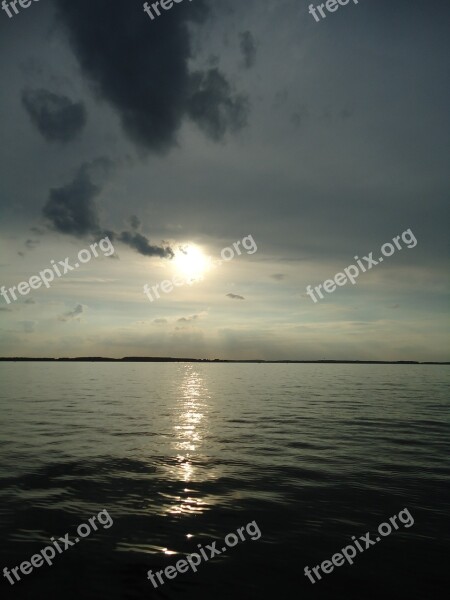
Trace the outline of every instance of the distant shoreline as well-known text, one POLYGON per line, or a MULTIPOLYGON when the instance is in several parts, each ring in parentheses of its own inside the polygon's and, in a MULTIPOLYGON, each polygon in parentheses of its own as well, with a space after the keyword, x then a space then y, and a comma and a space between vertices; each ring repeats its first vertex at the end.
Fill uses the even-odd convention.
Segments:
POLYGON ((450 362, 426 361, 396 361, 356 360, 260 360, 256 359, 242 360, 210 359, 181 358, 167 357, 126 357, 120 358, 94 357, 56 358, 38 358, 16 357, 0 357, 0 362, 148 362, 152 363, 171 362, 204 363, 220 363, 281 364, 354 364, 409 365, 450 365, 450 362))

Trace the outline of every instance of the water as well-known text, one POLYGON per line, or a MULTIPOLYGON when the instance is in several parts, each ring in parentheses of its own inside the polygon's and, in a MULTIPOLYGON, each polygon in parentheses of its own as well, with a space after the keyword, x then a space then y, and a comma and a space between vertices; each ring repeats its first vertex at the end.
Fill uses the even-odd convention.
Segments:
POLYGON ((447 589, 449 436, 449 368, 444 366, 390 365, 300 365, 137 363, 1 363, 1 404, 0 569, 16 567, 66 532, 74 540, 77 526, 106 508, 114 523, 109 529, 102 526, 54 559, 52 566, 41 566, 12 586, 5 577, 0 577, 1 598, 129 599, 142 598, 251 599, 271 597, 317 599, 441 598, 447 589), (260 539, 243 541, 198 567, 197 573, 181 574, 155 589, 147 577, 147 570, 159 571, 218 539, 220 549, 227 534, 255 521, 262 534, 260 539), (329 559, 352 540, 372 531, 407 507, 415 522, 410 528, 403 525, 356 557, 353 564, 337 567, 314 584, 304 575, 304 566, 313 567, 329 559))

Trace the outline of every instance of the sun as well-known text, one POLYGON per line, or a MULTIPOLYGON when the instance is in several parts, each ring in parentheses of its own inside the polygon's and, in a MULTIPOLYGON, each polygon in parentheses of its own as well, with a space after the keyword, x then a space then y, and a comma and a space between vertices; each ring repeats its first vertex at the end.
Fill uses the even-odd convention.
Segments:
POLYGON ((174 266, 180 276, 181 276, 189 282, 201 280, 210 266, 210 258, 206 256, 198 246, 191 244, 186 244, 178 247, 176 251, 173 261, 174 266))

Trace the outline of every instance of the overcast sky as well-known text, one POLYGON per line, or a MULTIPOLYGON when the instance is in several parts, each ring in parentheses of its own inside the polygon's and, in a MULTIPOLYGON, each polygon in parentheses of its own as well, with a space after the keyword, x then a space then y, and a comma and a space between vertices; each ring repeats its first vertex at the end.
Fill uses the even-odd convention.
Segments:
POLYGON ((449 360, 448 198, 449 190, 449 91, 448 4, 439 0, 364 0, 341 7, 317 23, 308 12, 308 0, 185 0, 152 21, 138 0, 41 0, 9 18, 5 10, 0 13, 1 157, 0 285, 10 288, 69 256, 72 265, 79 251, 108 235, 116 251, 112 257, 101 256, 8 304, 0 295, 0 356, 171 356, 204 358, 415 360, 449 360), (315 303, 306 294, 307 285, 315 287, 369 253, 379 258, 381 246, 410 228, 418 245, 397 250, 390 258, 315 303), (258 249, 210 269, 196 269, 200 280, 179 287, 150 303, 142 288, 198 268, 198 252, 217 260, 222 249, 250 235, 258 249))

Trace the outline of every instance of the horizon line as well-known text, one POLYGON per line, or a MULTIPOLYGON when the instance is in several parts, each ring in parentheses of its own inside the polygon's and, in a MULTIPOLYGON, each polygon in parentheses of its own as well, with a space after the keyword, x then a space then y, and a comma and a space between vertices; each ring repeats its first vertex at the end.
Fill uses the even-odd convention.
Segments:
POLYGON ((121 358, 81 356, 79 357, 0 357, 0 362, 191 362, 214 363, 252 363, 275 364, 379 364, 405 364, 428 365, 450 365, 450 361, 425 361, 403 360, 392 361, 382 360, 364 360, 342 359, 299 360, 291 359, 265 360, 267 359, 222 359, 171 357, 144 357, 126 356, 121 358))

